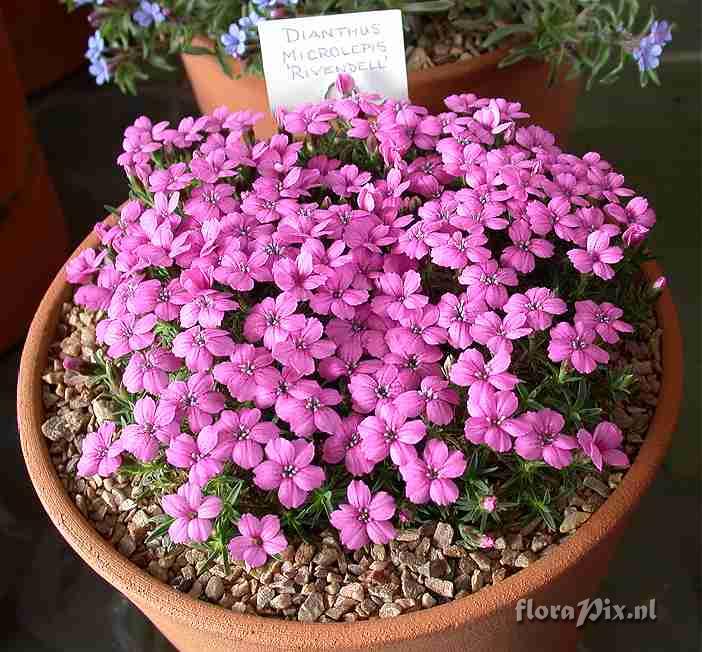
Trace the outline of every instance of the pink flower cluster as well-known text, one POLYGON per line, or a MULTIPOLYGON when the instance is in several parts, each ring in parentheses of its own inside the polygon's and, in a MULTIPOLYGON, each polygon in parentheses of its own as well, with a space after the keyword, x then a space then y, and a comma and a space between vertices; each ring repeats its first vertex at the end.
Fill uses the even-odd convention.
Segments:
MULTIPOLYGON (((546 282, 551 267, 601 283, 612 279, 627 250, 640 244, 655 221, 653 211, 597 153, 579 157, 564 153, 544 129, 517 124, 525 115, 517 103, 465 95, 446 98, 447 111, 437 116, 407 102, 381 101, 352 89, 342 98, 279 112, 280 134, 254 143, 251 128, 256 116, 221 109, 173 129, 141 117, 127 132, 119 161, 138 196, 123 205, 116 220, 97 225, 101 249, 84 251, 67 265, 68 280, 77 284, 76 302, 105 313, 97 337, 123 371, 123 385, 134 397, 133 422, 120 430, 105 426, 86 440, 80 473, 113 473, 126 453, 145 463, 161 456, 188 475, 187 484, 163 500, 174 541, 206 541, 222 506, 218 497, 205 495, 208 482, 229 468, 264 492, 274 491, 284 509, 297 509, 325 482, 334 466, 343 464, 349 476, 348 500, 329 518, 350 548, 391 539, 398 500, 447 506, 459 499, 469 446, 480 445, 563 469, 578 450, 598 464, 626 464, 613 424, 567 434, 563 415, 553 410, 523 411, 515 389, 521 381, 516 346, 546 337, 547 357, 585 375, 608 363, 607 347, 632 330, 618 306, 586 300, 570 303, 546 282), (363 479, 389 464, 403 483, 405 497, 370 491, 363 479), (464 429, 465 445, 458 448, 441 434, 464 429), (334 142, 343 142, 346 159, 321 154, 334 142)), ((248 516, 230 547, 233 556, 256 566, 285 545, 277 518, 248 516)))

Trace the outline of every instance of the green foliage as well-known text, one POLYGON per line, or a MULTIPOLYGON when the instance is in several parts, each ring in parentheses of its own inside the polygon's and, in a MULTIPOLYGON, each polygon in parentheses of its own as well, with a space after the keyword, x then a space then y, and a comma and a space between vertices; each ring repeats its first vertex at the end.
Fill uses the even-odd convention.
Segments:
POLYGON ((161 514, 151 518, 149 522, 150 530, 148 535, 145 539, 145 544, 148 544, 157 540, 162 539, 167 536, 168 529, 175 519, 165 514, 161 514))
MULTIPOLYGON (((496 44, 515 35, 526 34, 526 38, 517 38, 509 54, 499 65, 506 66, 528 57, 541 58, 551 65, 550 82, 555 81, 560 67, 566 63, 571 69, 570 76, 585 76, 588 89, 594 82, 609 83, 616 81, 627 59, 631 54, 639 38, 633 31, 639 12, 639 0, 620 0, 616 3, 599 0, 522 0, 517 3, 492 2, 488 14, 494 21, 509 23, 488 36, 486 41, 496 44), (510 28, 526 28, 511 32, 510 28), (504 29, 498 38, 494 35, 504 29)), ((652 15, 638 34, 643 35, 648 29, 652 20, 652 15)), ((641 79, 644 86, 647 78, 645 74, 641 79)), ((649 76, 655 79, 655 72, 651 71, 649 76)))
POLYGON ((154 328, 154 332, 161 346, 169 350, 172 348, 173 341, 180 331, 177 325, 171 322, 159 321, 154 328))
POLYGON ((95 398, 105 398, 112 402, 115 408, 115 416, 124 422, 132 417, 136 397, 125 389, 121 382, 121 372, 118 361, 109 359, 101 349, 97 349, 94 355, 93 367, 86 374, 92 377, 91 384, 102 386, 102 390, 95 398))
POLYGON ((120 466, 120 473, 134 477, 131 483, 139 489, 137 500, 145 496, 153 495, 157 497, 174 492, 186 479, 186 473, 177 470, 166 461, 165 457, 162 455, 149 462, 143 462, 134 458, 120 466))

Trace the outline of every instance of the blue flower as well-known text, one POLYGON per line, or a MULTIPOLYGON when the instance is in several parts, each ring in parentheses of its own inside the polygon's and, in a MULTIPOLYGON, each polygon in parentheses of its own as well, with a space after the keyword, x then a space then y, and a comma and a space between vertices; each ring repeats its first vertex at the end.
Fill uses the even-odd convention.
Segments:
POLYGON ((274 7, 278 4, 278 0, 253 0, 253 2, 257 7, 262 9, 274 7))
POLYGON ((166 16, 163 10, 159 4, 155 2, 150 2, 147 0, 141 0, 139 7, 133 14, 134 21, 143 28, 149 27, 153 23, 158 24, 166 20, 166 16))
POLYGON ((107 61, 104 57, 101 57, 92 61, 88 71, 95 77, 97 85, 102 85, 110 80, 110 73, 107 61))
POLYGON ((105 43, 99 31, 96 31, 88 40, 88 48, 84 56, 92 62, 101 57, 105 49, 105 43))
POLYGON ((654 21, 651 25, 649 36, 655 44, 662 46, 672 41, 671 25, 667 21, 663 20, 664 21, 654 21))
POLYGON ((246 35, 245 31, 241 30, 236 23, 232 23, 227 32, 221 35, 220 40, 228 55, 238 58, 242 56, 246 50, 246 35))
POLYGON ((251 11, 249 15, 241 18, 238 23, 240 29, 246 32, 253 31, 256 26, 260 23, 266 21, 265 17, 259 15, 255 12, 251 11))
POLYGON ((650 35, 641 39, 638 46, 632 52, 633 56, 636 61, 641 72, 653 70, 659 66, 660 60, 660 56, 662 52, 662 46, 655 42, 650 35))

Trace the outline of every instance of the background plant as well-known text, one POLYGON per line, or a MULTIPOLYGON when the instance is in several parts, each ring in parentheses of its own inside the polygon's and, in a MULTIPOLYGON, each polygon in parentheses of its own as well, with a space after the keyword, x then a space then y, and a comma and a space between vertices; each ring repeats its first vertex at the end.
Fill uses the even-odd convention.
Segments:
POLYGON ((262 20, 300 16, 395 8, 403 10, 406 46, 414 45, 429 25, 480 34, 480 50, 506 46, 510 49, 500 65, 507 66, 529 57, 546 61, 551 65, 551 82, 562 64, 570 64, 571 74, 584 76, 588 82, 614 83, 628 60, 638 65, 642 86, 650 80, 658 84, 657 68, 662 50, 672 38, 668 22, 654 20, 654 16, 641 17, 637 0, 429 0, 414 2, 399 0, 255 0, 251 2, 215 0, 62 0, 70 10, 86 5, 90 6, 89 20, 97 32, 91 37, 86 56, 98 84, 114 81, 123 91, 134 93, 139 82, 147 79, 155 69, 171 71, 177 66, 179 53, 199 54, 216 56, 225 72, 233 76, 228 57, 239 59, 247 73, 262 75, 262 70, 256 25, 262 20), (191 45, 194 36, 206 36, 213 42, 212 48, 191 45))

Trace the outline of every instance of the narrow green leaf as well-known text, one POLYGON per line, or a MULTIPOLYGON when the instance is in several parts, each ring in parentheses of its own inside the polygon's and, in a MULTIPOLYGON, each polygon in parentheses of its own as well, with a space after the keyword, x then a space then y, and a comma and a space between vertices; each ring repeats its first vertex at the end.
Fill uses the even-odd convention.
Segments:
POLYGON ((527 25, 519 24, 515 25, 510 25, 499 27, 490 33, 482 43, 482 48, 487 48, 491 47, 507 37, 517 34, 527 34, 532 30, 527 25))
POLYGON ((423 2, 416 2, 406 3, 402 5, 402 9, 404 12, 416 14, 425 14, 446 12, 454 7, 455 3, 453 0, 427 0, 423 2))

